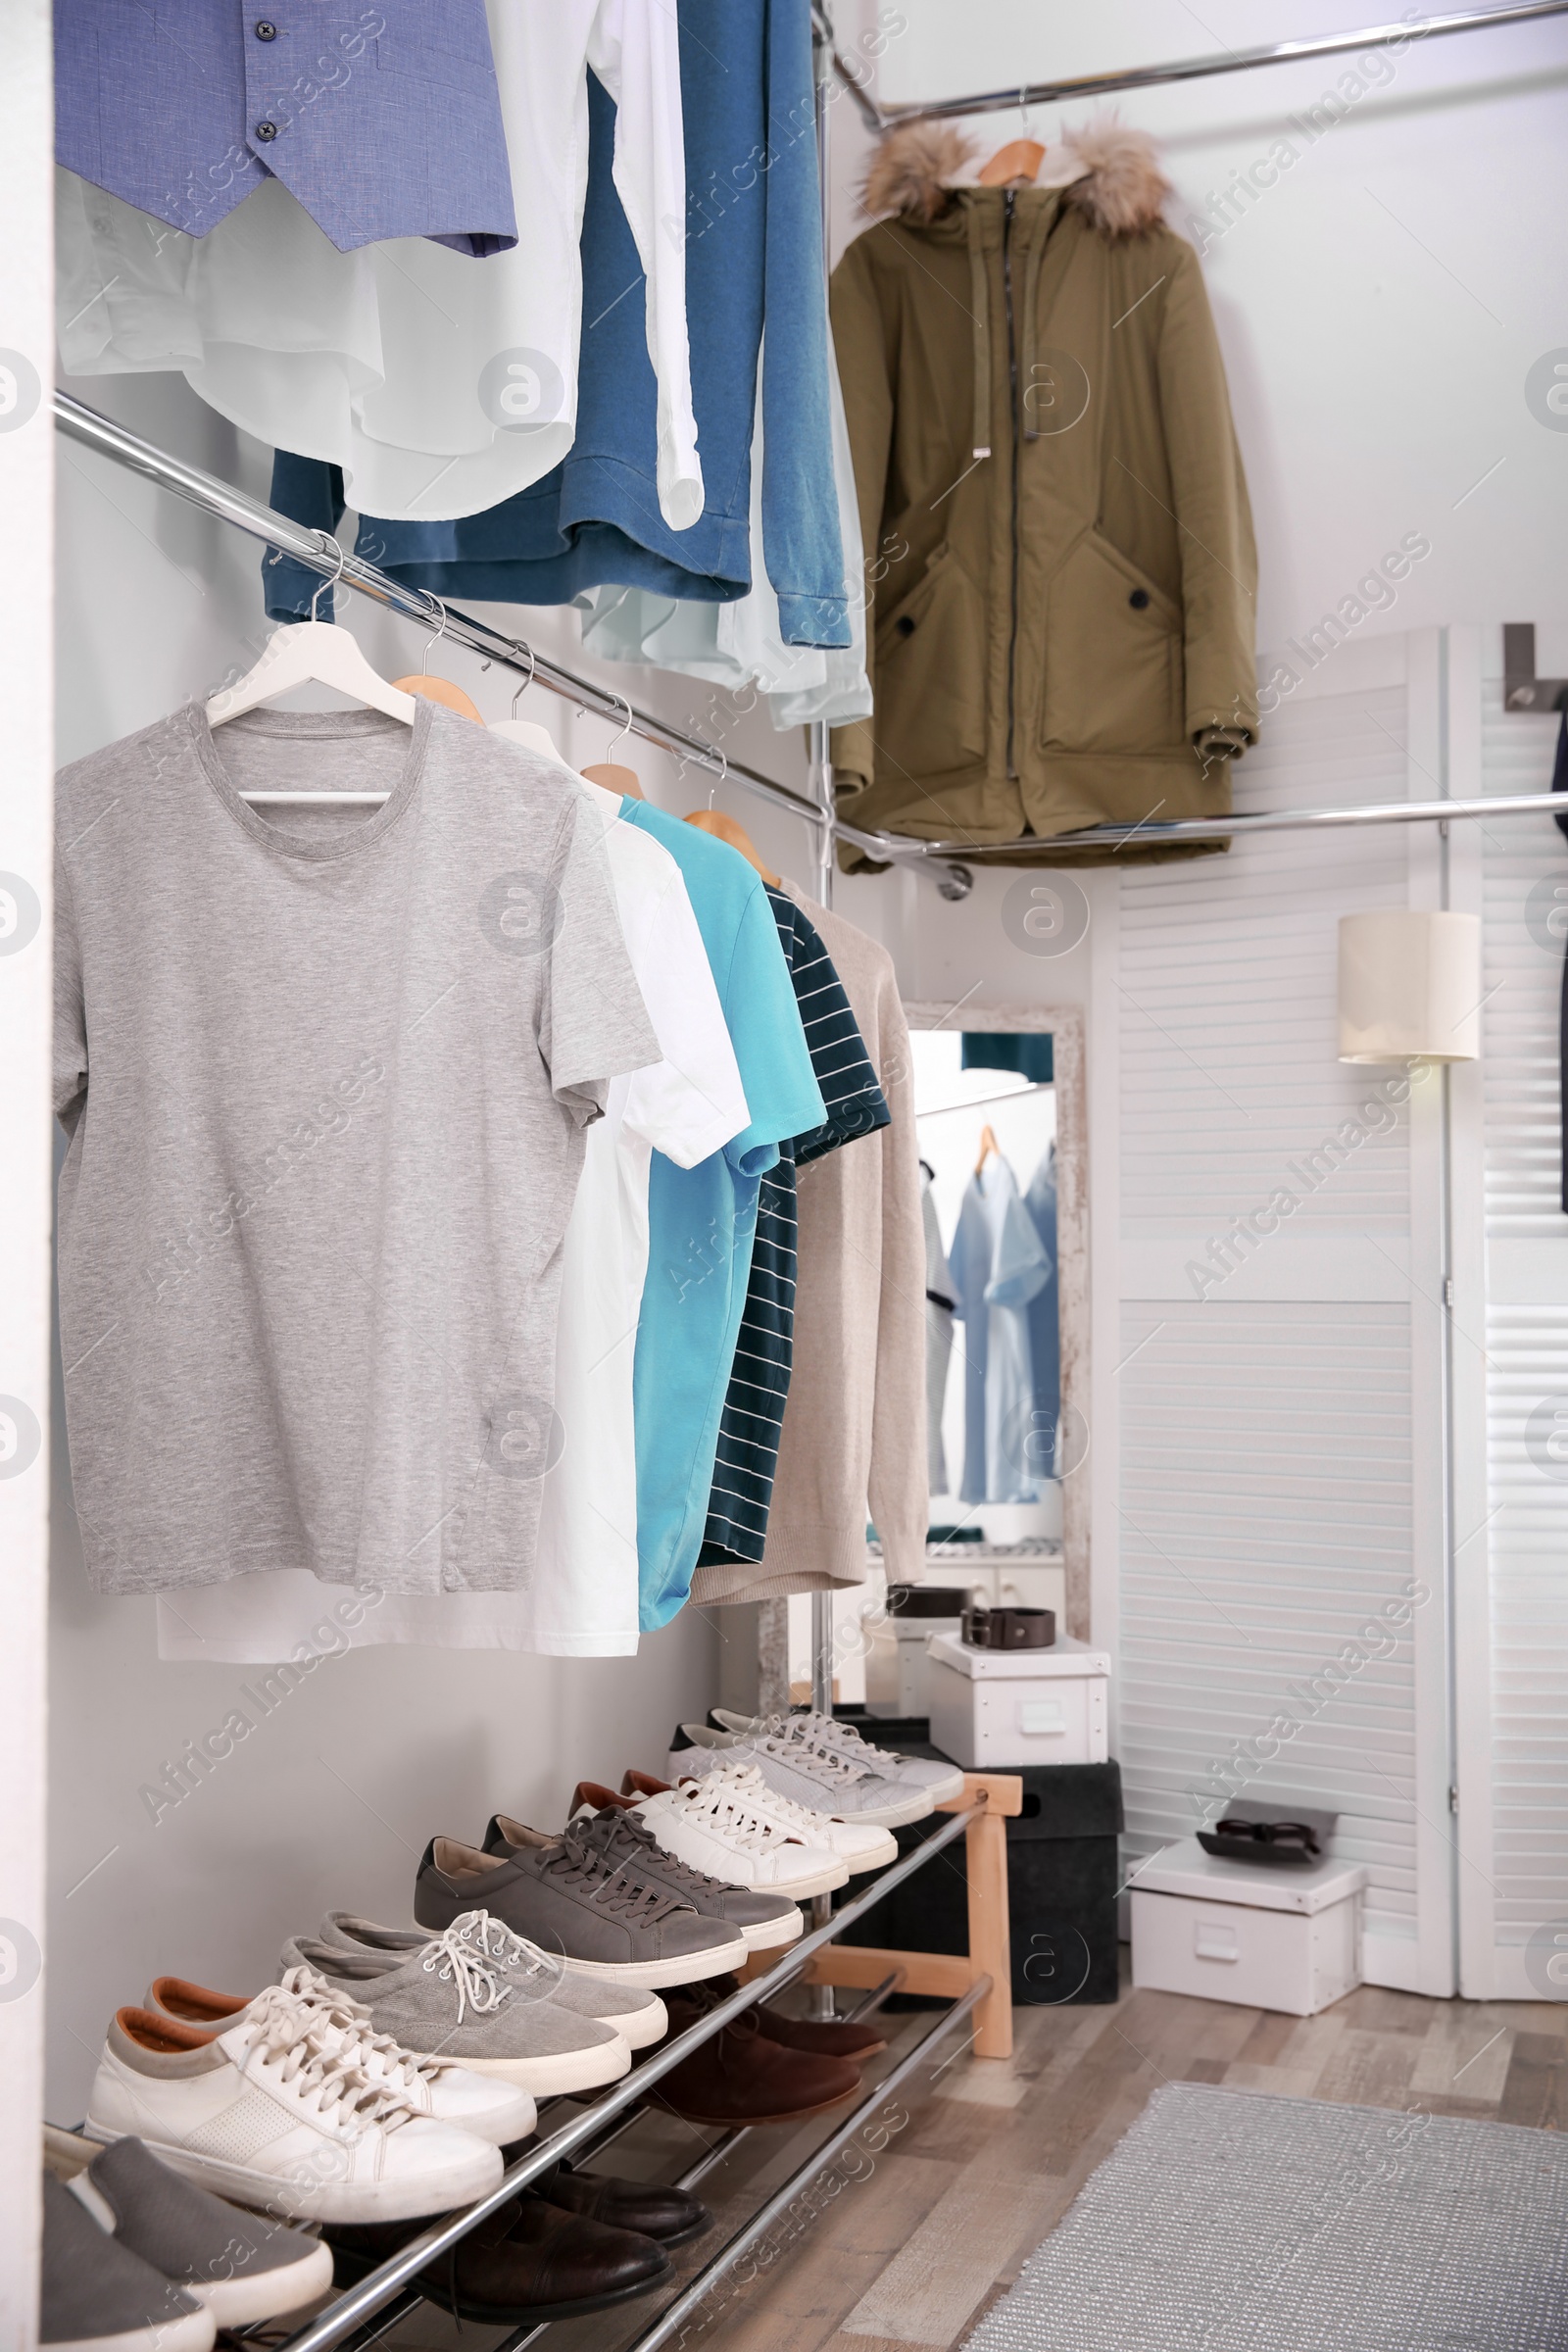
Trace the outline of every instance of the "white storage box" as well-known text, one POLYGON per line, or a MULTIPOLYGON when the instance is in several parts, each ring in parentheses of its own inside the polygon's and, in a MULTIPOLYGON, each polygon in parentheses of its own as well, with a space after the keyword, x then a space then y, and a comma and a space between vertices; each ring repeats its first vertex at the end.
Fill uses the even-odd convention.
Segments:
POLYGON ((1361 1983, 1361 1898, 1367 1872, 1328 1859, 1310 1867, 1239 1863, 1207 1854, 1193 1838, 1163 1849, 1136 1872, 1131 1885, 1133 1984, 1303 2016, 1315 2015, 1361 1983))
POLYGON ((971 1648, 955 1634, 935 1634, 928 1643, 927 1686, 932 1744, 968 1770, 1036 1765, 1102 1762, 1107 1759, 1107 1654, 1062 1635, 1050 1649, 1004 1651, 971 1648))
POLYGON ((892 1616, 875 1626, 865 1656, 865 1697, 869 1714, 885 1717, 924 1717, 929 1715, 927 1639, 932 1633, 959 1633, 961 1617, 940 1618, 892 1616))

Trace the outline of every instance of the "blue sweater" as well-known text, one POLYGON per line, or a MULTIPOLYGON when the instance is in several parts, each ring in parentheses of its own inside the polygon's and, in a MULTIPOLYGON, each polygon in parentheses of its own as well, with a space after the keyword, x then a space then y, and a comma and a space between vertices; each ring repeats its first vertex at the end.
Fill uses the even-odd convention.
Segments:
MULTIPOLYGON (((358 551, 399 579, 445 597, 536 605, 567 603, 580 591, 609 581, 695 601, 729 602, 750 591, 751 449, 764 314, 768 330, 763 384, 763 549, 788 644, 847 647, 851 636, 831 455, 826 328, 808 0, 678 0, 687 172, 687 302, 693 393, 706 495, 705 513, 688 531, 671 531, 659 511, 656 475, 656 385, 644 339, 643 271, 612 179, 614 105, 590 74, 591 164, 581 242, 584 305, 576 443, 561 466, 484 514, 434 522, 361 518, 358 551)), ((341 473, 323 464, 277 453, 271 503, 298 521, 334 530, 343 510, 341 473)), ((293 619, 306 612, 317 579, 287 560, 267 559, 269 615, 293 619)))

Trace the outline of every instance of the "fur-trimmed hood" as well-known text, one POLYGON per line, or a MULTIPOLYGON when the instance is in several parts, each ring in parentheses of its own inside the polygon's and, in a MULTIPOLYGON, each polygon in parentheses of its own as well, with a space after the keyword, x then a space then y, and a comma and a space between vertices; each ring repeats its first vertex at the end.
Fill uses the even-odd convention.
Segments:
MULTIPOLYGON (((1113 241, 1139 234, 1158 224, 1172 187, 1160 169, 1154 144, 1150 135, 1107 118, 1063 135, 1062 144, 1077 173, 1065 187, 1062 200, 1080 210, 1093 226, 1113 241)), ((876 152, 864 183, 864 203, 872 215, 898 214, 929 224, 947 209, 975 151, 972 139, 942 122, 915 122, 891 133, 876 152)), ((1048 159, 1047 184, 1060 184, 1066 174, 1051 168, 1054 157, 1048 159)))

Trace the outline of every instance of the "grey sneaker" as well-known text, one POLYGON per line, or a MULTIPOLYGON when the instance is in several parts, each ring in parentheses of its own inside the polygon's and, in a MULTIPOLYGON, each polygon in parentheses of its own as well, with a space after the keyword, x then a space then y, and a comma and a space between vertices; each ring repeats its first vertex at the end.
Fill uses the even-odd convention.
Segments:
POLYGON ((467 2072, 498 2077, 539 2097, 581 2091, 615 2081, 630 2070, 631 2052, 623 2037, 611 2027, 562 2008, 549 1996, 561 1980, 560 1968, 529 1996, 505 1973, 473 1932, 486 1915, 468 1912, 411 1953, 356 1952, 313 1938, 291 1938, 281 1949, 280 1972, 306 1966, 366 2006, 377 2030, 390 2034, 405 2047, 455 2060, 467 2072))
POLYGON ((709 1727, 745 1737, 795 1728, 808 1742, 842 1756, 865 1772, 927 1796, 934 1807, 961 1796, 965 1778, 961 1769, 945 1762, 908 1757, 873 1744, 855 1727, 841 1719, 810 1710, 792 1712, 788 1717, 753 1717, 716 1707, 709 1711, 709 1727))
POLYGON ((44 2126, 45 2167, 120 2244, 207 2310, 217 2327, 239 2328, 295 2312, 325 2294, 333 2282, 332 2251, 318 2240, 247 2213, 212 2195, 162 2164, 137 2137, 127 2136, 105 2148, 77 2133, 44 2126))
POLYGON ((166 2277, 113 2236, 59 2179, 44 2173, 39 2342, 51 2352, 211 2352, 217 2330, 213 2315, 166 2277))
MULTIPOLYGON (((577 1974, 568 1962, 564 1974, 561 1963, 485 1913, 477 1913, 468 1931, 470 1939, 481 1943, 492 1966, 499 1967, 525 1999, 552 1998, 563 2011, 611 2026, 635 2051, 658 2043, 668 2032, 667 2011, 658 1994, 630 1985, 617 1985, 577 1974)), ((352 1951, 368 1951, 402 1958, 424 1949, 430 1938, 424 1931, 392 1929, 347 1912, 328 1912, 319 1926, 320 1942, 352 1951)))
POLYGON ((672 1781, 731 1762, 755 1766, 769 1788, 792 1801, 844 1822, 887 1829, 927 1816, 933 1807, 930 1794, 884 1779, 812 1742, 792 1728, 794 1718, 766 1718, 767 1728, 744 1734, 714 1730, 702 1723, 680 1725, 668 1755, 672 1781))
MULTIPOLYGON (((573 1799, 573 1821, 583 1838, 612 1864, 695 1905, 702 1915, 726 1922, 741 1934, 749 1949, 772 1948, 799 1938, 805 1928, 799 1905, 775 1893, 724 1883, 664 1848, 641 1817, 633 1801, 595 1787, 591 1791, 580 1783, 573 1799)), ((484 1850, 505 1855, 511 1852, 515 1825, 508 1817, 495 1816, 487 1828, 484 1850)))
POLYGON ((702 1915, 690 1904, 608 1865, 571 1825, 556 1838, 513 1823, 520 1838, 502 1858, 446 1838, 432 1838, 418 1869, 414 1907, 416 1919, 428 1928, 442 1930, 463 1914, 482 1907, 526 1940, 570 1964, 576 1974, 655 1988, 732 1972, 745 1960, 747 1947, 737 1929, 702 1915))

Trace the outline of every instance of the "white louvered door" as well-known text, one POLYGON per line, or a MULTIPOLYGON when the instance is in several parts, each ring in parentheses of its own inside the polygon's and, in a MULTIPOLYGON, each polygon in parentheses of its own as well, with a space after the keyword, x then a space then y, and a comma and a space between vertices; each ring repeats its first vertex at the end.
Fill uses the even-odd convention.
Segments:
MULTIPOLYGON (((1558 1026, 1568 902, 1568 846, 1545 814, 1471 827, 1456 854, 1456 887, 1483 917, 1484 1060, 1464 1078, 1473 1148, 1456 1171, 1455 1215, 1472 1229, 1455 1316, 1460 1890, 1463 1990, 1479 1997, 1568 1999, 1568 1217, 1563 1214, 1558 1026)), ((1556 726, 1550 717, 1503 713, 1499 679, 1495 631, 1456 660, 1455 758, 1472 771, 1466 787, 1490 797, 1549 789, 1556 726)))
MULTIPOLYGON (((1337 918, 1359 909, 1429 903, 1429 860, 1404 827, 1255 837, 1210 862, 1131 870, 1122 880, 1118 975, 1121 1083, 1119 1740, 1133 1855, 1191 1833, 1234 1794, 1286 1794, 1341 1815, 1338 1851, 1368 1866, 1365 1965, 1369 1981, 1440 1993, 1453 1989, 1442 1516, 1441 1245, 1437 1079, 1400 1103, 1391 1069, 1352 1069, 1337 1061, 1337 918)), ((1240 809, 1436 797, 1440 668, 1436 636, 1342 647, 1268 721, 1264 743, 1236 771, 1240 809)))

